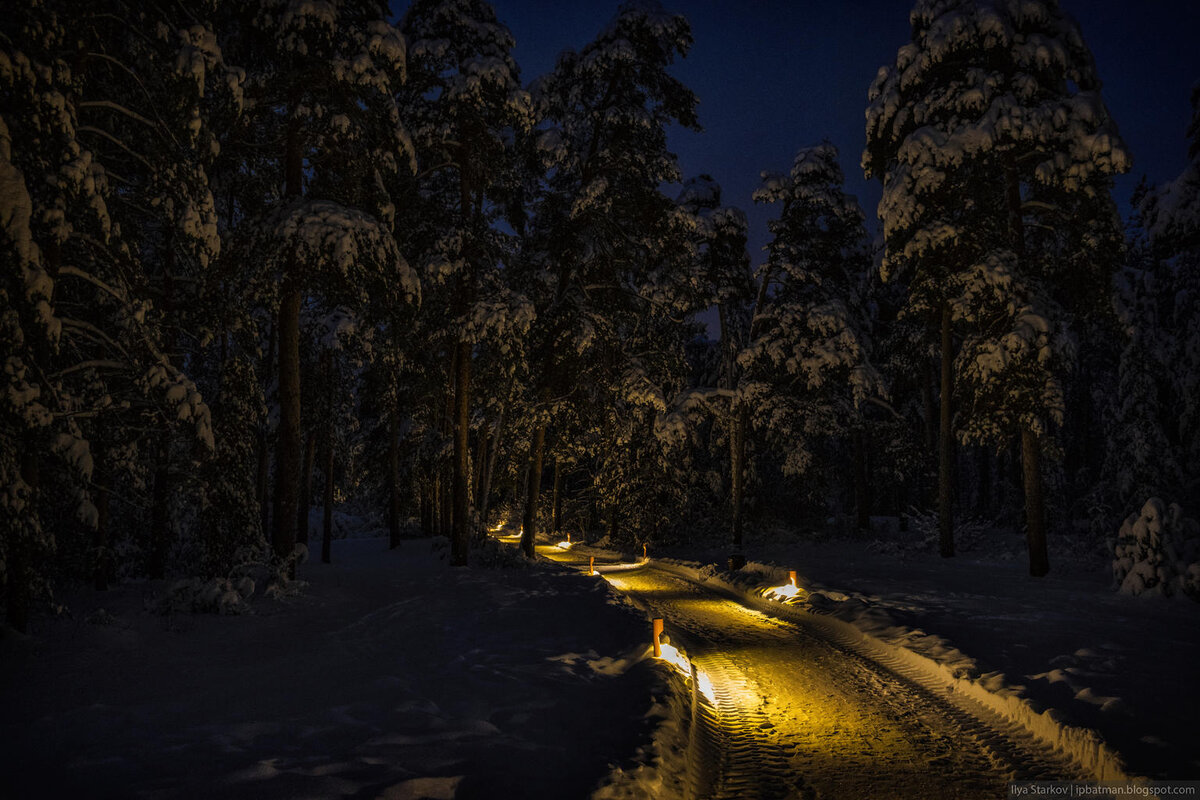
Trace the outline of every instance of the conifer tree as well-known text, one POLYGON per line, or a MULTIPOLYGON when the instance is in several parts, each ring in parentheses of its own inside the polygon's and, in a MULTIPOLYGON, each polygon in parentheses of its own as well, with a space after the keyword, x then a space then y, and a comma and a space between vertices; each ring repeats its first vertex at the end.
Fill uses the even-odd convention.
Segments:
POLYGON ((863 169, 884 184, 879 209, 886 238, 883 274, 909 280, 909 311, 940 321, 942 366, 939 485, 939 521, 942 556, 952 555, 953 397, 963 400, 964 438, 996 444, 1017 438, 1021 449, 1031 575, 1047 572, 1042 464, 1045 439, 1064 414, 1060 378, 1067 329, 1083 310, 1081 301, 1069 296, 1071 285, 1107 287, 1113 263, 1105 251, 1119 245, 1119 227, 1110 194, 1112 175, 1128 169, 1129 158, 1103 103, 1093 60, 1076 23, 1063 13, 1055 0, 1002 0, 921 1, 911 13, 912 41, 899 50, 894 64, 881 68, 870 90, 863 169), (954 338, 956 323, 963 338, 956 386, 954 338))

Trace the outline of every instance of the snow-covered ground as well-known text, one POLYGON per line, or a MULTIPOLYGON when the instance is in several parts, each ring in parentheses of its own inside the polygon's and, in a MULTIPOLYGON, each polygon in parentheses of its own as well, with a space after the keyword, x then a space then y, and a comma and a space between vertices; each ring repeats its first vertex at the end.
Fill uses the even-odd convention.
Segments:
MULTIPOLYGON (((0 638, 0 737, 0 796, 178 797, 382 797, 397 798, 678 797, 685 791, 690 722, 697 712, 686 681, 647 659, 647 617, 624 601, 612 583, 543 561, 532 567, 490 542, 490 565, 459 571, 446 566, 444 541, 413 540, 390 552, 381 538, 335 540, 333 565, 303 564, 298 577, 308 584, 292 595, 250 598, 248 615, 228 616, 154 611, 164 586, 144 583, 65 596, 69 614, 39 620, 33 636, 0 638)), ((1004 548, 982 548, 948 561, 885 541, 773 533, 746 543, 751 564, 735 576, 721 570, 724 549, 681 548, 650 553, 657 564, 761 602, 761 587, 786 583, 787 569, 797 569, 800 587, 792 606, 856 625, 886 648, 923 654, 948 674, 1036 711, 1051 709, 1048 722, 1098 731, 1131 774, 1185 779, 1200 773, 1199 692, 1194 674, 1200 651, 1200 606, 1187 600, 1116 595, 1107 565, 1056 553, 1056 571, 1040 581, 1026 577, 1023 561, 1004 548)), ((579 564, 631 560, 610 551, 580 547, 571 553, 579 564)))
MULTIPOLYGON (((1183 779, 1200 775, 1200 688, 1196 665, 1200 663, 1200 605, 1185 598, 1132 597, 1114 592, 1109 564, 1065 551, 1052 552, 1054 571, 1040 580, 1028 577, 1018 541, 983 545, 952 559, 893 545, 885 534, 870 542, 854 537, 816 537, 777 531, 747 541, 746 553, 753 561, 736 576, 704 564, 721 564, 728 550, 679 547, 658 553, 669 561, 701 568, 697 574, 728 583, 752 596, 763 586, 786 584, 788 569, 795 569, 805 592, 792 600, 798 608, 843 619, 884 643, 922 655, 942 665, 947 675, 960 677, 1011 705, 1013 715, 1049 736, 1058 724, 1097 731, 1130 775, 1183 779)), ((1076 755, 1101 762, 1083 741, 1075 743, 1076 755)))
POLYGON ((277 599, 254 596, 249 615, 161 614, 146 610, 161 586, 128 584, 106 593, 83 591, 64 597, 71 614, 38 620, 33 636, 0 638, 0 797, 236 797, 539 798, 585 797, 617 767, 628 766, 663 719, 663 669, 643 660, 649 638, 644 616, 614 597, 604 582, 553 566, 452 570, 429 540, 412 540, 390 553, 383 538, 335 540, 332 565, 301 564, 302 592, 277 599))

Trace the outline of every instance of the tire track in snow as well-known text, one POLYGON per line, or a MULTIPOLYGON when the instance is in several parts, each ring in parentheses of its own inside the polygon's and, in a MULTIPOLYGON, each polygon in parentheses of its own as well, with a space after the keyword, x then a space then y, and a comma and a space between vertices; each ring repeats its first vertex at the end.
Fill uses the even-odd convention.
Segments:
POLYGON ((653 615, 668 619, 668 630, 684 644, 696 669, 689 782, 694 798, 860 797, 979 797, 1002 793, 1009 779, 1082 778, 1079 769, 1047 749, 1023 729, 968 698, 945 690, 894 653, 855 638, 817 618, 803 622, 771 618, 652 566, 608 577, 653 615))

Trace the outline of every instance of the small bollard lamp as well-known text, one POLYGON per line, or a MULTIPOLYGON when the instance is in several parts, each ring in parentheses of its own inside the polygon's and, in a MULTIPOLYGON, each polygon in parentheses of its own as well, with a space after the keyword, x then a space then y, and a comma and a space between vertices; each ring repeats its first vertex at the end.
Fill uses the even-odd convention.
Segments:
POLYGON ((656 658, 662 658, 662 646, 660 638, 664 628, 664 622, 662 618, 652 618, 652 636, 653 656, 656 658))

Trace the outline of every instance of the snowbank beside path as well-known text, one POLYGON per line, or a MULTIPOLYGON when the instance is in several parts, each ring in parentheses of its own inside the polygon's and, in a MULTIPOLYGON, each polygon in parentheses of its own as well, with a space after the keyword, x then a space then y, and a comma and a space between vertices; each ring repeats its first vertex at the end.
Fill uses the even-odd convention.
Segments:
POLYGON ((995 712, 1076 761, 1099 780, 1123 779, 1128 776, 1193 777, 1200 768, 1195 708, 1200 707, 1200 689, 1193 674, 1200 652, 1200 616, 1190 604, 1155 603, 1120 596, 1085 571, 1039 582, 1024 577, 1015 563, 1006 565, 966 560, 918 564, 864 551, 860 541, 792 546, 772 563, 753 562, 735 573, 699 561, 655 558, 653 565, 730 595, 757 609, 780 615, 807 613, 825 619, 835 634, 852 636, 995 712), (789 567, 798 567, 800 591, 786 591, 789 567))
POLYGON ((585 797, 617 772, 655 763, 639 751, 663 726, 664 671, 647 660, 645 616, 613 596, 606 582, 539 564, 520 569, 450 569, 429 540, 409 541, 389 552, 384 538, 334 541, 333 564, 303 563, 298 576, 309 584, 298 596, 254 599, 242 616, 151 613, 155 585, 125 585, 107 593, 80 592, 65 599, 72 615, 38 621, 34 637, 0 639, 0 738, 0 796, 177 797, 265 798, 370 796, 401 798, 585 797), (652 692, 658 703, 646 714, 652 692))

